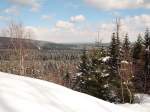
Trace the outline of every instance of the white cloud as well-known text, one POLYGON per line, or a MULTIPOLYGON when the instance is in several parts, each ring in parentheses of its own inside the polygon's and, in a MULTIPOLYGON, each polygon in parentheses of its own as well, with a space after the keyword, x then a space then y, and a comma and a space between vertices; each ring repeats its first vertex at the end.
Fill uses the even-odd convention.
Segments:
POLYGON ((86 29, 78 30, 76 29, 72 31, 68 30, 67 31, 65 30, 66 31, 62 30, 55 30, 46 28, 36 27, 30 27, 32 26, 28 27, 29 28, 34 32, 35 36, 34 40, 35 39, 41 40, 45 40, 53 42, 62 43, 77 42, 94 42, 94 39, 96 35, 95 32, 94 32, 91 30, 86 29))
POLYGON ((85 21, 85 17, 82 15, 76 15, 78 16, 74 16, 70 17, 71 22, 80 22, 85 21))
POLYGON ((46 20, 51 20, 52 18, 52 16, 50 15, 43 15, 42 14, 41 19, 46 20))
POLYGON ((67 2, 65 5, 66 8, 70 8, 77 9, 81 6, 78 4, 76 4, 72 2, 67 2))
MULTIPOLYGON (((120 25, 121 26, 120 29, 120 35, 122 40, 127 32, 129 35, 129 37, 131 41, 135 41, 137 37, 137 36, 140 32, 142 34, 148 26, 149 29, 150 27, 150 15, 145 14, 136 16, 131 16, 123 18, 122 19, 120 25)), ((101 37, 105 38, 103 37, 109 37, 110 39, 112 32, 114 32, 116 28, 115 25, 116 24, 111 23, 108 23, 100 25, 101 32, 102 32, 104 36, 101 37)), ((106 39, 104 39, 104 41, 109 41, 106 39)))
POLYGON ((13 7, 10 7, 4 10, 5 13, 10 14, 18 15, 19 13, 18 9, 19 10, 16 6, 11 6, 13 7))
POLYGON ((0 21, 9 21, 11 19, 9 17, 5 16, 0 16, 0 21))
POLYGON ((136 38, 139 33, 143 33, 148 26, 150 29, 150 15, 144 14, 143 15, 128 17, 126 17, 122 22, 122 32, 124 33, 128 32, 130 36, 131 41, 135 41, 136 38))
POLYGON ((85 19, 86 18, 82 15, 76 15, 78 16, 74 16, 70 17, 70 20, 66 21, 61 20, 57 21, 54 28, 52 29, 55 30, 65 30, 68 31, 66 30, 74 31, 76 29, 75 26, 76 24, 75 23, 84 21, 85 19))
POLYGON ((31 7, 31 11, 35 11, 39 10, 39 9, 41 5, 40 1, 41 3, 41 0, 6 0, 16 5, 26 6, 30 6, 31 7))
POLYGON ((90 5, 100 9, 108 10, 115 9, 125 9, 140 8, 150 8, 150 0, 83 0, 90 5))
POLYGON ((32 6, 31 11, 35 12, 39 10, 41 6, 41 4, 39 3, 34 3, 32 6))
MULTIPOLYGON (((95 24, 87 25, 83 27, 77 28, 79 27, 74 26, 74 24, 66 21, 58 21, 54 27, 50 29, 45 27, 34 27, 30 26, 26 27, 30 29, 34 32, 35 36, 35 38, 34 39, 51 41, 54 42, 66 43, 67 42, 93 42, 96 40, 97 36, 97 32, 98 30, 100 35, 99 35, 103 42, 110 42, 112 34, 115 30, 115 28, 116 28, 114 23, 110 22, 99 24, 95 24), (93 27, 94 26, 96 27, 93 27)), ((150 15, 143 14, 143 15, 136 16, 132 16, 126 17, 121 20, 121 23, 120 36, 122 40, 127 32, 131 41, 135 41, 139 33, 144 32, 146 27, 149 27, 150 29, 150 15)))
MULTIPOLYGON (((93 42, 96 40, 97 36, 97 31, 99 31, 100 35, 99 35, 103 42, 110 42, 112 34, 115 30, 115 24, 110 22, 94 25, 90 25, 80 28, 80 29, 74 26, 73 24, 66 21, 58 21, 54 27, 50 29, 49 28, 33 27, 27 27, 33 30, 35 34, 35 39, 41 40, 45 40, 55 42, 59 42, 63 43, 70 42, 93 42), (95 28, 92 27, 95 26, 95 28)), ((139 33, 144 32, 144 31, 146 27, 150 27, 150 15, 142 14, 144 15, 135 16, 131 17, 127 17, 121 20, 121 29, 120 36, 122 40, 127 32, 131 41, 135 41, 139 33)))
POLYGON ((142 25, 146 27, 149 27, 150 25, 150 15, 144 14, 143 14, 139 16, 127 17, 127 20, 126 21, 132 20, 130 21, 132 21, 132 25, 133 23, 136 27, 138 24, 138 26, 142 25))
POLYGON ((56 28, 65 29, 70 30, 74 28, 74 24, 70 22, 66 21, 63 21, 61 20, 56 23, 56 28))

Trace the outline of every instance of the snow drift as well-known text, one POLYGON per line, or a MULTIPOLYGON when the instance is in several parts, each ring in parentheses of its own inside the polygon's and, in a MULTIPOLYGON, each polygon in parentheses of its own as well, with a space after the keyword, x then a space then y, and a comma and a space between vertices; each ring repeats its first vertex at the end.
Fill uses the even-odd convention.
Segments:
POLYGON ((82 93, 76 92, 61 86, 55 84, 40 80, 26 77, 13 75, 5 73, 0 72, 0 112, 135 112, 137 111, 132 111, 121 105, 116 105, 96 98, 82 93))

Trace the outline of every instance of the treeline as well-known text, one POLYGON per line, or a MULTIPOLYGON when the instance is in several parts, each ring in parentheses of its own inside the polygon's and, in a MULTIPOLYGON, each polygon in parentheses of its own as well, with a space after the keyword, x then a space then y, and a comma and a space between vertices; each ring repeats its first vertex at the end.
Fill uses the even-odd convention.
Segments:
POLYGON ((95 48, 90 51, 83 50, 83 56, 82 54, 80 63, 78 66, 78 72, 75 76, 74 80, 74 84, 72 87, 73 89, 99 98, 108 101, 118 103, 127 103, 125 102, 133 103, 134 95, 136 93, 141 93, 150 94, 150 33, 148 29, 146 29, 144 36, 139 35, 136 42, 133 44, 129 41, 128 34, 125 35, 123 42, 120 41, 120 36, 118 30, 114 33, 112 35, 112 39, 110 43, 110 45, 108 49, 106 49, 102 47, 95 49, 95 48))
MULTIPOLYGON (((45 50, 25 49, 25 47, 20 55, 19 50, 17 48, 15 52, 14 49, 0 49, 0 71, 10 73, 15 74, 32 77, 54 82, 58 84, 64 85, 63 82, 67 78, 67 80, 71 80, 70 75, 75 73, 76 71, 76 67, 79 62, 80 61, 78 61, 81 54, 81 51, 79 50, 45 50), (70 76, 68 76, 66 77, 66 74, 70 76)), ((64 84, 68 87, 70 85, 68 84, 64 84)))

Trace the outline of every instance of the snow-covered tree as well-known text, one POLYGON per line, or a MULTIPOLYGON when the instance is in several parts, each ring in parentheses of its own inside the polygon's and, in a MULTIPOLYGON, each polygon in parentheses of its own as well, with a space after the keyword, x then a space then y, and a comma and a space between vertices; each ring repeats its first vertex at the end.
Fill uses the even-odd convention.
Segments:
POLYGON ((84 51, 83 54, 81 58, 81 61, 78 67, 79 71, 77 74, 76 81, 76 85, 74 89, 81 92, 86 93, 88 94, 104 100, 111 101, 112 99, 112 95, 109 86, 109 79, 108 65, 106 64, 108 57, 106 57, 106 53, 104 49, 103 48, 99 48, 97 49, 93 49, 89 52, 88 56, 88 60, 87 57, 87 53, 86 55, 84 51))
POLYGON ((109 83, 111 87, 110 89, 112 90, 112 94, 113 98, 112 97, 112 102, 117 102, 115 103, 120 102, 121 102, 121 97, 120 93, 121 89, 120 91, 121 87, 121 80, 119 72, 120 60, 120 48, 119 50, 120 43, 117 43, 120 41, 118 37, 117 39, 115 32, 114 34, 113 32, 112 37, 111 43, 109 49, 110 55, 109 53, 110 58, 109 63, 109 68, 110 76, 109 83))
POLYGON ((119 49, 119 45, 118 45, 115 33, 113 33, 112 36, 112 38, 109 49, 110 54, 109 54, 111 58, 110 61, 110 65, 111 71, 110 69, 112 75, 113 73, 114 77, 117 73, 118 75, 118 66, 120 62, 118 61, 120 61, 119 57, 120 59, 119 54, 120 56, 119 52, 120 54, 119 49))
POLYGON ((93 49, 90 54, 90 74, 88 78, 87 85, 88 83, 87 93, 94 96, 104 100, 109 100, 111 99, 110 95, 109 86, 108 77, 109 79, 108 67, 105 62, 106 62, 105 57, 106 59, 106 54, 104 49, 103 48, 99 48, 97 49, 93 49))
POLYGON ((78 91, 86 93, 87 91, 87 82, 89 74, 89 61, 86 50, 84 48, 83 53, 81 57, 81 59, 79 65, 77 69, 78 69, 78 73, 76 74, 75 83, 72 88, 78 91))

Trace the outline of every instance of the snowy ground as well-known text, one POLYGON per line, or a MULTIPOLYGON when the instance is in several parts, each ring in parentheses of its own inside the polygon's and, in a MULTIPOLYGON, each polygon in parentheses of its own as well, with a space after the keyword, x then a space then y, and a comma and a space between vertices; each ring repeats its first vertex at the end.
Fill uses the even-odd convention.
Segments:
POLYGON ((130 105, 132 104, 124 104, 121 106, 126 107, 131 109, 129 110, 132 110, 134 112, 150 112, 150 96, 142 94, 138 94, 136 95, 137 97, 137 101, 135 101, 139 103, 134 104, 130 105))
POLYGON ((25 77, 19 76, 3 73, 0 72, 0 112, 150 112, 150 100, 148 100, 148 96, 146 97, 147 101, 141 104, 129 105, 131 104, 122 105, 118 105, 112 104, 108 102, 103 101, 88 95, 73 91, 64 87, 55 84, 40 80, 25 77))

